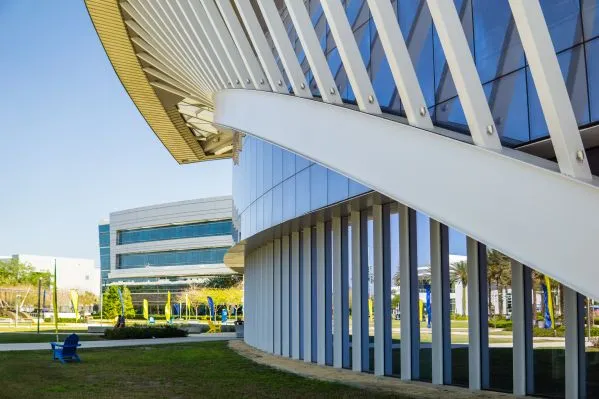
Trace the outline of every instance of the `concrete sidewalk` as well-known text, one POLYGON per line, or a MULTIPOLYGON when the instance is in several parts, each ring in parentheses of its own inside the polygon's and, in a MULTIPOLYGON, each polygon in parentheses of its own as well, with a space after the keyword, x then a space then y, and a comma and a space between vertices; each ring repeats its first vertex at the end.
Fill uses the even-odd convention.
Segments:
MULTIPOLYGON (((139 339, 119 340, 80 341, 81 345, 80 349, 101 348, 107 348, 133 346, 140 346, 157 345, 188 343, 229 340, 236 339, 236 333, 215 333, 213 334, 191 334, 187 337, 177 338, 139 339)), ((42 350, 48 350, 51 348, 49 342, 43 343, 22 343, 0 344, 0 351, 19 351, 42 350)))

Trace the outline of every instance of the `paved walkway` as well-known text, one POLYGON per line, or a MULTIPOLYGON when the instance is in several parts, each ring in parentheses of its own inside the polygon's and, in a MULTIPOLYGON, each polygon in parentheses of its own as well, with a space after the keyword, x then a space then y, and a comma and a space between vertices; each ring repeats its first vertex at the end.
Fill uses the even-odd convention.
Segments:
MULTIPOLYGON (((169 344, 190 343, 212 341, 231 340, 236 338, 235 333, 216 333, 214 334, 191 334, 187 337, 179 338, 138 339, 120 340, 80 341, 81 345, 80 349, 101 348, 106 348, 132 346, 143 346, 169 344)), ((43 343, 22 343, 0 344, 0 351, 17 351, 40 350, 50 350, 50 344, 47 342, 43 343)))
POLYGON ((367 390, 399 394, 402 398, 429 399, 437 398, 450 399, 486 398, 490 399, 509 398, 517 398, 513 395, 488 391, 471 391, 465 388, 432 384, 414 381, 403 381, 398 378, 376 376, 368 373, 357 373, 350 370, 338 369, 328 366, 320 366, 315 364, 268 354, 251 347, 240 340, 230 340, 229 347, 241 355, 258 363, 288 372, 311 378, 344 384, 367 390))

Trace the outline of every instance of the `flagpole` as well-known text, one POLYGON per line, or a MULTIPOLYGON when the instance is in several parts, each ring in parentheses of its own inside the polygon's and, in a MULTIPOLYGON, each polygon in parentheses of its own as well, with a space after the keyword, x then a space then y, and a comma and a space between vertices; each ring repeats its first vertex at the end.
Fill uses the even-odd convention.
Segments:
POLYGON ((56 342, 59 342, 58 333, 58 310, 57 289, 57 271, 56 260, 55 258, 54 267, 54 293, 53 298, 54 318, 55 330, 56 338, 56 342))

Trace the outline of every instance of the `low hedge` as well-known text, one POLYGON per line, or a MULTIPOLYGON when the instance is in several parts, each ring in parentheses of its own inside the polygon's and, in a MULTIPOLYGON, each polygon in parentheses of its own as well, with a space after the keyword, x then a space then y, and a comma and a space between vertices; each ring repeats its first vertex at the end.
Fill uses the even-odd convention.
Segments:
POLYGON ((488 321, 488 326, 492 328, 498 328, 505 329, 509 327, 511 329, 512 324, 511 320, 500 319, 496 320, 492 319, 488 321))
MULTIPOLYGON (((550 328, 548 329, 535 326, 533 329, 533 337, 565 337, 565 326, 558 326, 555 330, 550 328)), ((591 336, 599 336, 599 327, 591 327, 591 336)), ((510 326, 505 328, 506 331, 512 331, 512 326, 510 326)), ((588 329, 585 327, 585 335, 588 333, 588 329)))
POLYGON ((141 339, 162 338, 185 337, 189 334, 187 331, 177 328, 169 326, 157 326, 153 327, 137 326, 130 327, 107 329, 104 333, 104 338, 109 339, 141 339))

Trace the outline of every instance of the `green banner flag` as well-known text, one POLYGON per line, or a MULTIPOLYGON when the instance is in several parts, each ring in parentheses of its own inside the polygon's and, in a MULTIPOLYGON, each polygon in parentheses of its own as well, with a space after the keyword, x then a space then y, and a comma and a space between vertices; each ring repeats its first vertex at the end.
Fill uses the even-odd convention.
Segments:
POLYGON ((143 301, 143 316, 147 321, 149 318, 148 305, 148 301, 149 300, 145 299, 143 301))

